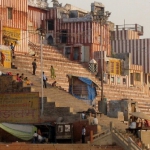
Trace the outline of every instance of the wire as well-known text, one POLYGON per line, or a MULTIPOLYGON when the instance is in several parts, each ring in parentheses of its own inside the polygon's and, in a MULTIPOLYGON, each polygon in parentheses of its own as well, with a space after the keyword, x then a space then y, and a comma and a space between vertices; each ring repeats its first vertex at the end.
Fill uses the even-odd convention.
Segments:
MULTIPOLYGON (((79 33, 70 32, 64 33, 60 32, 56 32, 55 31, 56 35, 60 36, 58 35, 64 35, 73 37, 78 36, 84 36, 86 33, 88 36, 89 32, 94 31, 96 33, 96 35, 100 34, 96 32, 99 30, 97 28, 102 27, 101 25, 97 27, 96 28, 95 30, 95 27, 93 31, 93 29, 94 28, 90 28, 81 32, 79 30, 79 33)), ((38 29, 36 30, 26 30, 27 33, 27 31, 32 32, 32 31, 34 32, 30 34, 33 34, 25 38, 20 39, 19 41, 21 41, 30 37, 34 36, 36 34, 40 34, 38 33, 33 33, 38 31, 38 29)), ((38 28, 41 29, 42 31, 45 30, 47 29, 38 28)), ((62 29, 61 31, 65 30, 69 30, 67 29, 62 29)), ((6 30, 2 30, 0 31, 4 31, 6 30)), ((103 26, 104 28, 104 25, 103 26)))

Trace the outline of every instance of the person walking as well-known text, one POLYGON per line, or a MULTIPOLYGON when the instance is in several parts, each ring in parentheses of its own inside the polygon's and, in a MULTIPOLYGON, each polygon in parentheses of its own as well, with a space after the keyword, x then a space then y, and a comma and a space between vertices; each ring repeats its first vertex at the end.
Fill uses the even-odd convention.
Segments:
POLYGON ((82 143, 85 143, 85 140, 86 130, 84 125, 82 128, 82 143))
POLYGON ((47 83, 46 85, 47 78, 44 73, 43 71, 43 87, 46 88, 47 88, 47 83))
POLYGON ((12 42, 10 45, 10 48, 12 52, 12 57, 14 57, 14 49, 15 47, 12 42))
POLYGON ((56 75, 55 76, 55 71, 53 66, 51 66, 50 70, 51 74, 51 78, 54 79, 55 79, 56 75))
POLYGON ((33 63, 32 61, 33 71, 33 75, 35 75, 36 69, 37 68, 36 59, 34 59, 33 63))

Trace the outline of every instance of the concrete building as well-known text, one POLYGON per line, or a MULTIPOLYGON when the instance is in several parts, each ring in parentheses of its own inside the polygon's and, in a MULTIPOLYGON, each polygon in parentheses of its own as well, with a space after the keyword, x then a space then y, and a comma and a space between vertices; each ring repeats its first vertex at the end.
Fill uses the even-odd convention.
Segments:
MULTIPOLYGON (((101 72, 101 54, 103 54, 103 58, 107 66, 107 58, 105 57, 110 57, 112 53, 131 53, 132 58, 129 63, 131 72, 125 75, 116 73, 116 69, 113 74, 107 73, 105 69, 104 72, 109 75, 103 78, 109 78, 109 76, 115 76, 114 83, 118 80, 119 83, 118 75, 122 78, 126 78, 128 86, 135 85, 134 79, 137 75, 134 73, 143 70, 141 69, 133 69, 132 65, 139 65, 139 67, 136 66, 135 68, 140 68, 140 64, 142 66, 144 73, 140 73, 140 83, 143 79, 146 84, 150 84, 150 78, 149 74, 150 70, 149 59, 149 40, 140 40, 139 36, 143 34, 143 27, 136 24, 135 26, 117 26, 115 31, 113 31, 113 23, 105 24, 102 27, 98 19, 96 19, 94 14, 105 13, 105 6, 101 3, 95 2, 91 4, 91 10, 89 11, 84 10, 71 5, 72 4, 67 4, 63 7, 57 0, 53 0, 53 7, 49 8, 47 0, 43 1, 35 0, 26 0, 22 6, 22 0, 15 0, 15 3, 9 0, 6 2, 2 0, 0 4, 1 6, 1 16, 0 25, 1 29, 0 36, 0 44, 10 45, 10 43, 14 43, 15 47, 15 51, 23 53, 29 53, 33 50, 33 46, 38 43, 40 43, 39 31, 43 31, 45 38, 43 42, 45 45, 56 46, 69 60, 88 64, 91 59, 96 59, 98 66, 98 71, 101 72), (111 37, 112 39, 112 51, 111 53, 110 31, 112 31, 111 37)), ((114 58, 109 61, 113 64, 114 58)), ((111 77, 109 83, 113 83, 111 77)), ((120 84, 124 82, 121 78, 120 84)))
MULTIPOLYGON (((141 80, 142 84, 142 86, 150 87, 150 67, 149 63, 150 49, 150 39, 140 39, 140 36, 143 35, 143 27, 139 25, 135 24, 136 25, 120 26, 116 26, 116 30, 112 33, 112 51, 114 54, 117 53, 131 53, 131 62, 133 65, 137 65, 142 67, 143 69, 143 75, 141 75, 139 79, 141 80)), ((133 79, 131 78, 135 78, 136 74, 134 73, 130 73, 129 76, 131 80, 130 81, 130 85, 132 81, 133 79)))
POLYGON ((107 52, 107 56, 111 54, 110 49, 110 38, 109 25, 105 24, 106 25, 101 26, 99 20, 94 19, 92 13, 96 13, 99 11, 105 12, 105 7, 100 3, 95 2, 91 4, 91 10, 89 11, 84 10, 71 5, 72 4, 67 4, 63 6, 56 0, 53 1, 53 7, 49 8, 48 5, 47 0, 26 0, 23 4, 21 0, 15 0, 15 2, 9 1, 11 0, 6 1, 2 0, 1 4, 1 20, 0 18, 1 23, 0 44, 5 44, 9 45, 12 41, 16 46, 15 51, 27 53, 30 51, 30 47, 27 46, 33 43, 35 44, 40 42, 39 35, 36 29, 42 28, 42 31, 45 35, 45 39, 44 44, 53 46, 57 45, 70 60, 82 62, 89 62, 93 58, 97 60, 99 59, 98 54, 100 50, 100 36, 102 36, 102 50, 107 52), (18 32, 18 37, 12 37, 13 32, 18 32))

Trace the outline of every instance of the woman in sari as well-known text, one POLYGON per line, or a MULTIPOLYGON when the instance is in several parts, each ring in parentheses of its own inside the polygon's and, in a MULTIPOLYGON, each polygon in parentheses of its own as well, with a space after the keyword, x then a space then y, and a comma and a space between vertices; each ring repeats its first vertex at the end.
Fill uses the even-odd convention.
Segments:
POLYGON ((55 79, 56 75, 55 76, 55 71, 53 66, 51 66, 50 71, 52 80, 53 79, 55 79))

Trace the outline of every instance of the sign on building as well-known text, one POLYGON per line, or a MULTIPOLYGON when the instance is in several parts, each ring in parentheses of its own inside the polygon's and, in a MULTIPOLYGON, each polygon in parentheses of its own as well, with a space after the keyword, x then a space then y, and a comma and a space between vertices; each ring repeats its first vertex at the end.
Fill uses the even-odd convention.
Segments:
POLYGON ((21 38, 21 33, 20 29, 11 28, 5 27, 3 27, 3 38, 5 36, 11 39, 20 40, 21 38))
POLYGON ((39 118, 39 93, 37 92, 33 92, 29 93, 13 93, 9 94, 5 93, 6 94, 0 94, 0 122, 18 123, 37 123, 39 118))

